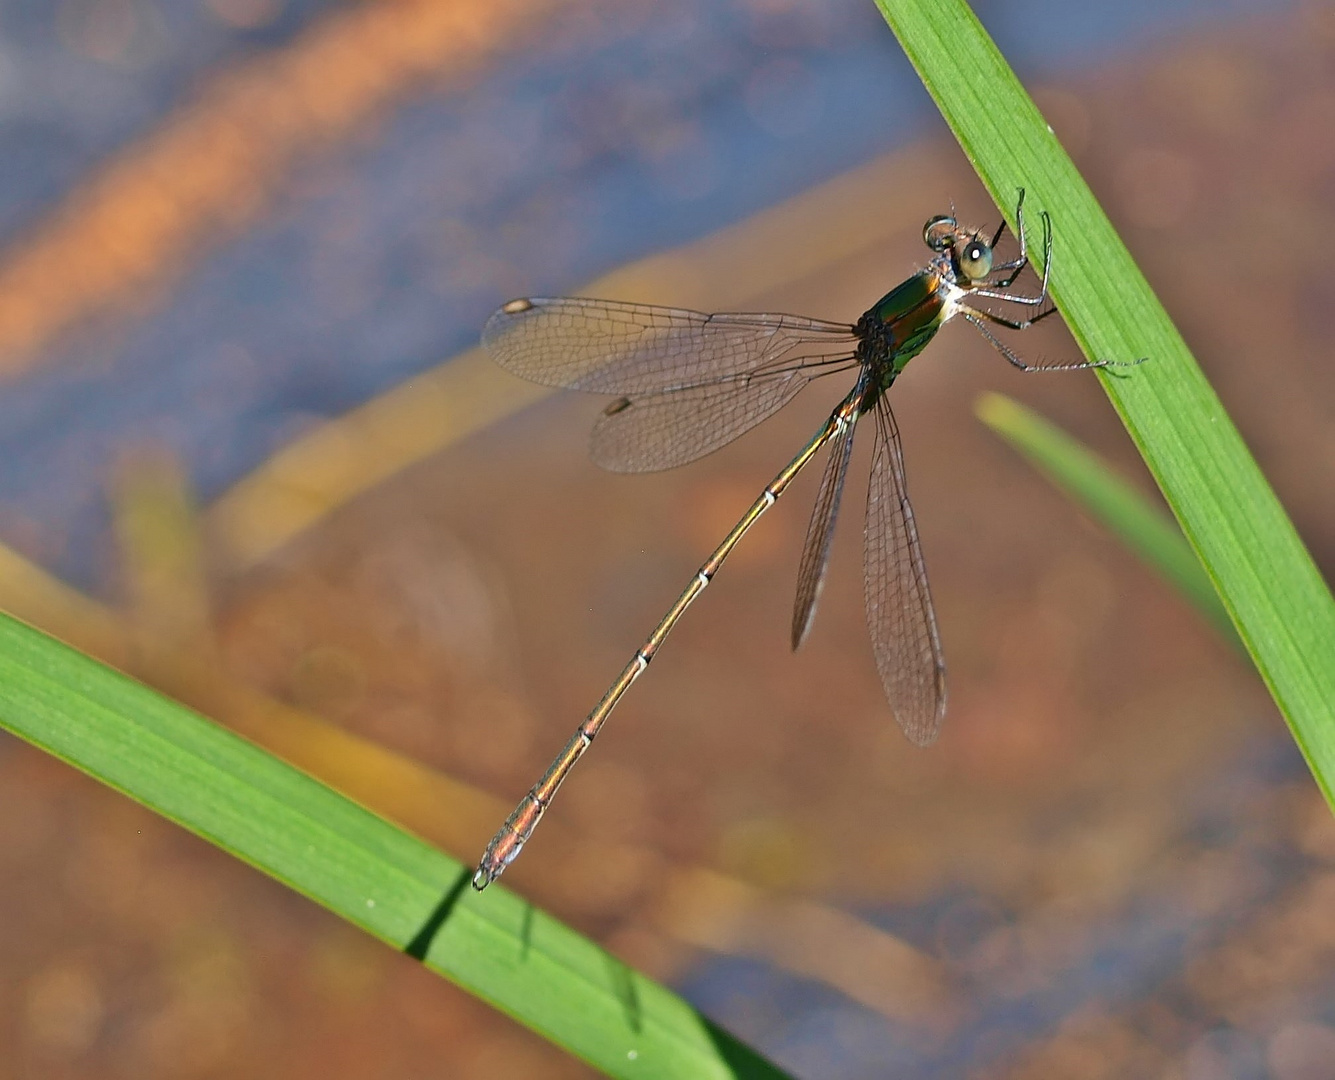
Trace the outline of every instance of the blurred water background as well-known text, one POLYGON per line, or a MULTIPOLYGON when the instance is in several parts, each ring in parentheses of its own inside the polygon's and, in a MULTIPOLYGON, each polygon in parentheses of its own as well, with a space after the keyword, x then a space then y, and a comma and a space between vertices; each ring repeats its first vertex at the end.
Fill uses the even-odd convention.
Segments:
MULTIPOLYGON (((997 218, 873 6, 851 0, 650 3, 4 0, 0 19, 0 570, 0 602, 263 741, 277 739, 278 706, 380 745, 467 787, 461 803, 412 806, 349 760, 334 782, 469 860, 690 573, 829 404, 813 400, 697 467, 649 478, 601 475, 582 456, 595 401, 559 398, 473 433, 439 454, 383 450, 337 419, 369 402, 416 447, 451 441, 413 406, 475 341, 488 311, 514 294, 583 292, 596 278, 625 298, 853 318, 921 260, 920 223, 951 203, 980 224, 997 218), (187 678, 162 641, 194 643, 212 673, 187 678), (297 445, 319 478, 273 469, 297 445)), ((956 327, 895 387, 910 475, 951 666, 952 710, 940 745, 917 753, 893 731, 865 643, 852 508, 810 646, 787 655, 787 612, 811 483, 756 531, 629 700, 510 883, 661 979, 801 1077, 1335 1078, 1335 828, 1255 676, 1182 604, 980 431, 970 407, 985 388, 1023 397, 1144 478, 1092 377, 1023 378, 956 327)), ((4 736, 0 747, 0 1076, 582 1076, 584 1067, 225 856, 4 736)), ((1100 196, 1241 425, 1324 570, 1335 563, 1334 463, 1327 313, 1335 303, 1322 246, 1335 226, 1335 6, 1310 0, 1167 0, 1090 5, 994 0, 975 7, 1100 196)), ((1074 356, 1063 329, 1045 325, 1026 355, 1074 356)))

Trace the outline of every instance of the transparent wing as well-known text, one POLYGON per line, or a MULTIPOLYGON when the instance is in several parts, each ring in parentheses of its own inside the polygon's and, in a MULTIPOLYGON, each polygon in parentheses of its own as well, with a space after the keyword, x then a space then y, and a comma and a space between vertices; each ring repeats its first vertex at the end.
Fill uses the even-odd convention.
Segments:
POLYGON ((936 739, 944 715, 946 700, 944 661, 913 513, 906 492, 905 472, 898 428, 884 394, 874 407, 877 432, 867 503, 864 576, 867 615, 876 664, 895 717, 908 739, 923 746, 936 739))
POLYGON ((809 632, 827 569, 834 529, 853 444, 854 420, 831 439, 830 453, 809 524, 799 566, 797 589, 791 633, 792 646, 794 650, 800 647, 809 632))
POLYGON ((798 371, 789 371, 777 376, 757 377, 734 384, 697 386, 615 402, 598 418, 591 435, 591 456, 598 465, 616 472, 642 472, 668 469, 693 461, 729 443, 779 410, 805 386, 810 378, 798 371))
POLYGON ((618 395, 654 394, 692 386, 729 381, 738 375, 795 363, 818 363, 826 357, 851 355, 855 342, 852 326, 788 315, 737 313, 708 314, 687 310, 582 298, 532 298, 510 302, 492 314, 483 329, 482 342, 496 362, 516 375, 541 384, 618 395), (790 363, 783 358, 801 344, 800 358, 790 363))

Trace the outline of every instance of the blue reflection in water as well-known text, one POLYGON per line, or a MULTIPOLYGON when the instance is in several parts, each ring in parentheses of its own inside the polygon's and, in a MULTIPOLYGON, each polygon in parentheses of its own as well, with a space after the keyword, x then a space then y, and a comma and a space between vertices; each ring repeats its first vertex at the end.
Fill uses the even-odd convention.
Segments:
MULTIPOLYGON (((244 474, 316 419, 335 415, 473 342, 493 304, 516 292, 568 290, 614 265, 712 231, 937 126, 929 102, 874 8, 861 2, 749 6, 700 1, 607 13, 586 36, 568 40, 558 32, 467 90, 404 103, 374 134, 299 169, 265 217, 239 237, 208 252, 155 306, 68 337, 0 401, 0 539, 9 539, 15 515, 41 538, 23 544, 64 577, 87 587, 97 578, 95 554, 105 535, 105 470, 122 445, 152 440, 176 449, 207 499, 244 474)), ((243 36, 203 32, 199 18, 179 16, 155 63, 120 73, 117 95, 66 95, 63 110, 24 128, 0 127, 0 151, 46 141, 37 184, 0 169, 0 194, 8 197, 0 228, 34 212, 35 191, 55 191, 111 144, 160 116, 184 93, 189 71, 238 55, 243 36)), ((980 15, 1021 68, 1078 68, 1197 19, 1285 7, 1283 0, 1175 0, 1075 6, 1032 0, 980 5, 980 15)), ((250 48, 283 44, 322 7, 310 2, 250 48)), ((50 44, 36 29, 10 49, 25 62, 50 44)))
MULTIPOLYGON (((1267 1075, 1257 1034, 1225 1027, 1185 981, 1193 957, 1216 947, 1255 922, 1267 906, 1302 889, 1326 868, 1301 852, 1265 809, 1275 791, 1309 775, 1290 738, 1258 739, 1239 756, 1234 768, 1210 777, 1202 789, 1183 796, 1181 832, 1171 842, 1186 867, 1225 853, 1213 882, 1224 901, 1204 911, 1183 894, 1186 875, 1161 875, 1133 893, 1108 917, 1075 924, 1041 914, 1025 930, 1025 939, 980 973, 967 962, 970 950, 997 932, 1022 925, 1022 913, 1001 913, 993 899, 965 892, 946 892, 914 907, 860 912, 862 916, 945 962, 966 1005, 960 1026, 941 1041, 884 1019, 818 983, 791 976, 752 961, 722 956, 699 965, 681 989, 693 1004, 797 1075, 830 1079, 910 1076, 923 1080, 953 1080, 992 1067, 1005 1076, 1004 1065, 1024 1045, 1055 1035, 1065 1021, 1089 1009, 1116 1016, 1134 1028, 1153 1011, 1160 1028, 1170 1014, 1186 1029, 1207 1028, 1189 1049, 1189 1057, 1201 1058, 1201 1074, 1260 1079, 1267 1075), (1042 960, 1047 939, 1062 943, 1063 963, 1042 960), (1220 1060, 1228 1071, 1207 1071, 1207 1058, 1220 1060), (949 924, 946 943, 938 931, 949 924)), ((1286 991, 1278 1017, 1306 1016, 1329 1024, 1335 1017, 1335 975, 1323 985, 1286 991)))

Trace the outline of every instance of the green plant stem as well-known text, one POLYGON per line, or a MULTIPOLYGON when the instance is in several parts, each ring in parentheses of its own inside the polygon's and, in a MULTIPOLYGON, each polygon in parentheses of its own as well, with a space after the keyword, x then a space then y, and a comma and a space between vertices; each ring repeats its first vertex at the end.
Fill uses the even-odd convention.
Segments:
POLYGON ((1229 618, 1211 582, 1171 517, 1158 509, 1092 451, 1051 422, 1017 402, 998 393, 983 394, 976 406, 976 414, 1055 486, 1110 531, 1148 565, 1159 573, 1234 647, 1242 648, 1229 618))
POLYGON ((1027 213, 1050 212, 1057 234, 1051 292, 1085 355, 1093 359, 1148 360, 1129 372, 1099 372, 1103 385, 1221 599, 1236 630, 1279 707, 1329 803, 1335 788, 1335 602, 1274 494, 1180 336, 1068 156, 971 10, 960 0, 877 0, 878 5, 988 190, 1012 223, 1018 191, 1025 188, 1027 213))
POLYGON ((468 886, 471 870, 276 758, 197 714, 8 616, 0 615, 0 725, 261 870, 460 985, 613 1077, 782 1079, 783 1073, 703 1017, 674 993, 629 968, 577 933, 500 887, 478 895, 468 886))

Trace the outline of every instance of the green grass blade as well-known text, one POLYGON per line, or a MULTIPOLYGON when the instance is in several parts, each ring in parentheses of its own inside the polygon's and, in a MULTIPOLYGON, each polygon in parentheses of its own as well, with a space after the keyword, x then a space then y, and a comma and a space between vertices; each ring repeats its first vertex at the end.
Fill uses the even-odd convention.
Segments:
POLYGON ((709 1022, 671 991, 633 971, 573 931, 496 885, 479 895, 467 886, 471 870, 218 725, 16 620, 0 614, 0 725, 255 866, 397 949, 403 950, 613 1077, 782 1079, 783 1073, 709 1022))
POLYGON ((981 396, 975 410, 978 416, 1054 485, 1122 541, 1124 545, 1173 585, 1229 642, 1240 648, 1232 623, 1209 578, 1172 519, 1149 503, 1132 485, 1115 473, 1100 457, 1045 418, 1003 395, 992 393, 981 396))
POLYGON ((1089 189, 986 32, 963 0, 876 0, 880 8, 986 187, 1012 223, 1018 189, 1027 190, 1026 212, 1050 212, 1056 232, 1052 293, 1082 350, 1092 359, 1149 360, 1123 376, 1100 372, 1103 385, 1222 600, 1243 643, 1273 695, 1329 803, 1335 787, 1335 602, 1279 503, 1186 346, 1089 189))

